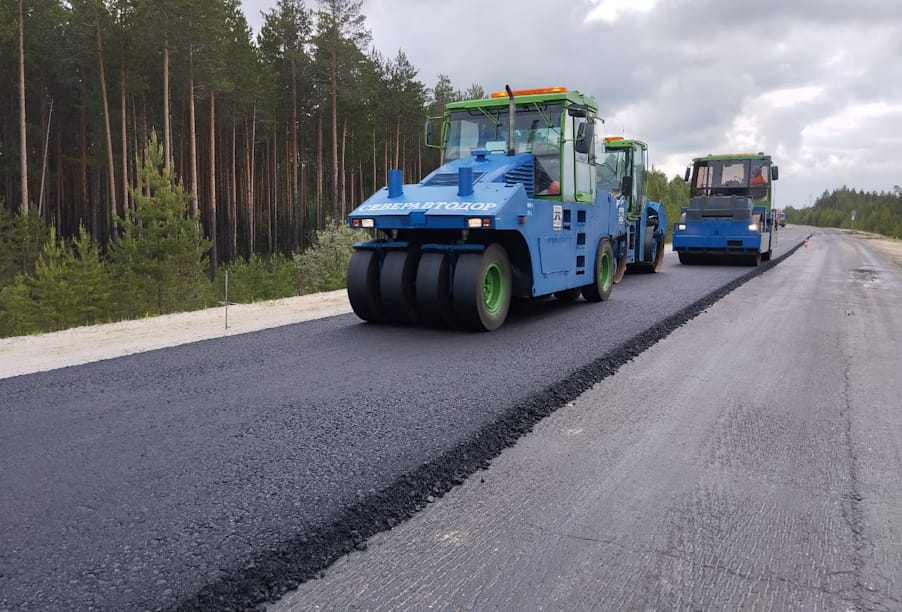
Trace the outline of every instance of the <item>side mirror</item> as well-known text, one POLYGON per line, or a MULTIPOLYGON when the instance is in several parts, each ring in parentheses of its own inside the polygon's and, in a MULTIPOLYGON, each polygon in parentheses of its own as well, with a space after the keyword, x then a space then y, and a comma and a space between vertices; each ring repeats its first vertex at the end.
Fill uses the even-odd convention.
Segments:
POLYGON ((435 129, 433 121, 431 120, 427 120, 424 126, 424 138, 426 146, 434 146, 434 137, 435 129))
POLYGON ((441 148, 441 143, 435 142, 437 141, 436 134, 436 122, 442 119, 434 117, 429 119, 425 122, 424 129, 424 141, 426 146, 432 148, 441 148))
POLYGON ((689 182, 690 178, 691 168, 687 167, 685 171, 684 178, 684 182, 689 182))
POLYGON ((771 180, 773 181, 778 180, 779 176, 779 171, 777 166, 771 166, 771 180))

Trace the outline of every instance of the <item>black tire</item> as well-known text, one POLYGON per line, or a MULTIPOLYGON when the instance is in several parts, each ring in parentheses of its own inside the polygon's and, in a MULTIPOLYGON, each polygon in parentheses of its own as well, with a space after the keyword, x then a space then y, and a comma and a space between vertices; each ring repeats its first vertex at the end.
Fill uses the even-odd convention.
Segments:
POLYGON ((686 265, 691 265, 696 263, 695 258, 691 255, 682 251, 678 251, 678 257, 681 264, 686 265))
POLYGON ((772 253, 772 249, 762 254, 762 261, 766 262, 771 260, 772 253))
POLYGON ((462 254, 458 258, 454 273, 452 302, 456 321, 462 328, 478 331, 492 331, 501 326, 506 318, 510 307, 512 287, 510 262, 506 250, 498 244, 491 244, 481 254, 469 253, 462 254))
POLYGON ((655 256, 652 262, 651 272, 657 273, 661 271, 663 267, 664 262, 665 246, 664 241, 665 240, 661 239, 656 242, 655 256))
POLYGON ((750 256, 747 258, 749 266, 755 267, 759 266, 762 260, 762 255, 760 252, 755 255, 750 256))
POLYGON ((572 302, 579 298, 581 293, 581 287, 577 287, 553 293, 554 297, 558 300, 562 302, 572 302))
POLYGON ((613 280, 613 284, 619 284, 623 279, 627 270, 627 252, 625 248, 621 257, 617 259, 616 264, 613 280))
POLYGON ((347 284, 348 298, 353 310, 357 316, 365 321, 380 323, 386 320, 379 292, 379 255, 377 251, 370 249, 358 249, 353 253, 348 267, 347 284))
POLYGON ((416 287, 417 313, 420 320, 423 324, 440 327, 453 326, 454 316, 450 295, 449 274, 449 258, 447 254, 442 252, 426 252, 420 257, 416 278, 416 287))
POLYGON ((419 254, 416 250, 404 251, 390 251, 385 255, 380 276, 380 294, 384 313, 388 320, 401 324, 411 324, 417 322, 417 307, 415 289, 415 284, 419 254))
POLYGON ((607 300, 611 293, 613 286, 614 266, 615 260, 610 240, 604 237, 599 243, 595 259, 593 282, 582 287, 582 295, 587 301, 596 302, 607 300))

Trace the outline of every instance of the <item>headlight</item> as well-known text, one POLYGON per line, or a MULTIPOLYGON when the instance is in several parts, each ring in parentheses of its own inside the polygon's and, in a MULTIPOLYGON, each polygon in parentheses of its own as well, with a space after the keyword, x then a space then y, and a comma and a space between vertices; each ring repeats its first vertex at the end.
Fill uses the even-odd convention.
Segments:
POLYGON ((366 228, 374 228, 374 219, 372 218, 365 218, 361 220, 361 227, 366 228))
POLYGON ((682 231, 686 230, 686 224, 681 223, 677 225, 677 230, 682 231))
POLYGON ((759 231, 759 226, 757 223, 753 223, 748 226, 748 229, 751 231, 759 231))

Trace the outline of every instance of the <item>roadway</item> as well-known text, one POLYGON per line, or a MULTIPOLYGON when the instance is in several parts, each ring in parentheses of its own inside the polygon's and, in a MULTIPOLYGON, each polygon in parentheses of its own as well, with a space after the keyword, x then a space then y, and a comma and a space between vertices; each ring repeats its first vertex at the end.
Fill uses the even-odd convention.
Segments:
MULTIPOLYGON (((644 349, 659 350, 706 318, 724 302, 757 283, 783 275, 784 295, 804 285, 783 270, 814 254, 822 240, 825 261, 807 286, 817 295, 837 289, 860 296, 833 277, 861 261, 840 257, 830 241, 852 240, 822 235, 774 268, 681 267, 669 253, 661 275, 629 275, 606 303, 562 305, 552 301, 519 304, 502 330, 485 334, 369 326, 345 315, 0 381, 0 489, 15 492, 0 499, 0 609, 122 609, 126 608, 243 609, 284 592, 316 574, 343 553, 373 545, 367 538, 416 515, 407 528, 499 466, 507 454, 488 462, 539 423, 539 429, 507 452, 541 442, 542 419, 568 403, 582 404, 606 385, 635 389, 634 399, 601 393, 606 413, 636 435, 649 425, 704 418, 673 407, 673 389, 682 389, 680 360, 718 355, 708 377, 684 392, 711 396, 712 404, 702 413, 719 424, 714 399, 732 396, 711 389, 712 373, 733 371, 728 355, 744 353, 747 344, 721 342, 737 332, 720 329, 703 336, 708 348, 694 347, 666 360, 670 368, 640 368, 624 385, 623 375, 647 357, 644 349), (729 294, 751 275, 753 281, 729 294)), ((786 314, 767 291, 757 291, 734 323, 746 340, 769 337, 774 346, 784 335, 746 322, 748 313, 786 314)), ((601 458, 637 450, 624 435, 596 443, 601 458)), ((779 256, 798 246, 806 233, 793 227, 780 232, 779 256)), ((875 265, 884 288, 898 290, 898 274, 875 265)), ((698 468, 678 454, 656 456, 661 464, 698 468)), ((878 340, 891 343, 899 316, 889 318, 878 340)), ((739 434, 768 420, 734 417, 739 434)), ((638 492, 622 507, 650 510, 638 492)), ((654 497, 653 465, 647 465, 646 495, 654 497)), ((566 495, 560 486, 556 497, 591 495, 585 485, 566 495)), ((798 334, 814 321, 810 310, 797 322, 798 334)), ((736 378, 753 388, 765 372, 736 378)), ((534 486, 507 500, 531 500, 534 486)), ((302 586, 328 589, 327 580, 315 580, 302 586)), ((567 505, 565 514, 578 523, 581 513, 567 505)), ((883 386, 896 384, 892 376, 882 376, 883 386)), ((442 601, 458 601, 452 592, 442 601)))
POLYGON ((646 609, 883 610, 902 609, 902 385, 898 369, 902 352, 902 267, 858 237, 820 229, 808 245, 774 269, 748 282, 537 425, 533 432, 412 520, 370 540, 366 551, 352 553, 269 609, 273 612, 327 609, 641 610, 646 609))

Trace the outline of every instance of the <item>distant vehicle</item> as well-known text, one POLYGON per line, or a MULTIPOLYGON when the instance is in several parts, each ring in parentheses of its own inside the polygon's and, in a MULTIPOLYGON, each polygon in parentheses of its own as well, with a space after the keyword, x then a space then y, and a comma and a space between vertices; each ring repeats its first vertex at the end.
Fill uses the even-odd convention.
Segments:
POLYGON ((757 265, 770 259, 776 240, 776 226, 773 208, 773 182, 778 179, 778 167, 772 164, 771 156, 760 153, 710 155, 694 159, 691 167, 686 169, 685 180, 690 183, 690 205, 682 209, 680 220, 674 224, 672 246, 683 265, 716 261, 731 261, 757 265))
POLYGON ((604 156, 597 161, 598 190, 607 190, 617 199, 621 213, 626 219, 626 231, 615 238, 614 249, 618 265, 613 282, 619 283, 627 269, 659 272, 663 266, 666 219, 662 206, 658 203, 648 201, 646 196, 647 144, 639 140, 615 136, 605 138, 604 156))
POLYGON ((404 184, 400 170, 389 171, 388 184, 352 211, 347 219, 352 228, 376 230, 376 239, 356 243, 347 274, 349 304, 361 319, 374 323, 421 324, 490 331, 504 324, 513 297, 554 296, 560 300, 602 301, 608 299, 615 281, 627 264, 642 264, 653 270, 660 268, 666 220, 663 205, 644 200, 645 146, 637 141, 618 144, 612 161, 618 161, 615 177, 624 197, 599 184, 600 166, 607 159, 597 103, 589 96, 560 87, 513 91, 509 87, 486 98, 448 103, 444 116, 426 122, 426 145, 442 149, 442 165, 418 183, 404 184))
POLYGON ((781 210, 777 210, 775 214, 776 214, 776 223, 778 227, 786 227, 786 216, 785 211, 781 210))

